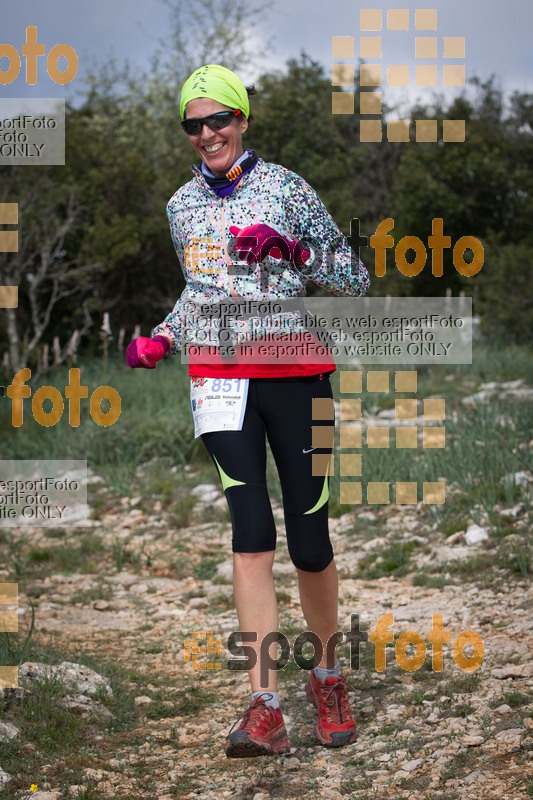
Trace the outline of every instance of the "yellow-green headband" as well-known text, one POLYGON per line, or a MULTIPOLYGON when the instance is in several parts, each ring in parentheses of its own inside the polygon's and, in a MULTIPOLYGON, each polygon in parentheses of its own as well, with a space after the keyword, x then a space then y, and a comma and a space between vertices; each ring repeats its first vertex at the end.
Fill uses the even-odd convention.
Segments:
POLYGON ((209 64, 201 67, 190 76, 182 87, 180 106, 180 117, 184 120, 185 108, 188 102, 194 99, 205 97, 216 101, 233 109, 240 109, 247 118, 250 113, 249 99, 245 86, 237 75, 227 68, 217 65, 209 64))

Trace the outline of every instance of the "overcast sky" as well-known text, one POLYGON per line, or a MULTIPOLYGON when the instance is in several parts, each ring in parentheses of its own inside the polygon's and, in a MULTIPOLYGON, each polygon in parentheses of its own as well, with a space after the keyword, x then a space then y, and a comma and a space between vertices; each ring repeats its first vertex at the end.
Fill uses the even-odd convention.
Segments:
MULTIPOLYGON (((506 91, 517 89, 533 92, 531 33, 533 18, 533 1, 527 0, 441 0, 408 6, 398 2, 388 5, 368 0, 359 5, 351 0, 275 0, 270 4, 262 26, 266 40, 272 36, 273 48, 259 57, 257 66, 241 76, 246 83, 255 79, 265 68, 283 67, 288 58, 298 56, 302 50, 323 64, 329 75, 332 63, 331 36, 355 36, 355 64, 359 53, 359 8, 410 8, 410 32, 383 31, 383 64, 408 64, 414 77, 414 11, 416 7, 436 8, 438 13, 438 30, 423 33, 439 37, 438 64, 442 65, 442 37, 466 37, 466 76, 478 75, 483 80, 495 73, 499 85, 506 91)), ((37 25, 38 41, 44 43, 47 53, 56 43, 68 43, 79 55, 79 75, 67 86, 56 85, 46 73, 45 58, 40 58, 37 85, 26 85, 24 57, 18 78, 10 85, 0 85, 0 97, 65 97, 72 100, 82 89, 82 79, 91 61, 104 62, 113 55, 143 68, 149 67, 150 56, 168 29, 168 11, 159 0, 82 0, 18 0, 15 4, 1 0, 7 10, 2 13, 0 41, 15 47, 20 55, 27 25, 37 25)), ((410 89, 385 89, 385 99, 390 103, 399 100, 429 99, 433 89, 416 89, 412 79, 410 89)), ((0 62, 0 69, 7 70, 8 62, 5 56, 0 62)), ((448 94, 458 93, 459 89, 451 89, 448 94)))

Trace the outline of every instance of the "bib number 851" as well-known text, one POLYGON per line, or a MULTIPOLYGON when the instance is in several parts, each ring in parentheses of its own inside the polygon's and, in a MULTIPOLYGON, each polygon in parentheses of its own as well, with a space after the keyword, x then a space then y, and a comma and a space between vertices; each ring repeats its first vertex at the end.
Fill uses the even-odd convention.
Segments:
POLYGON ((237 379, 235 388, 233 385, 233 380, 227 379, 214 379, 212 383, 211 390, 214 392, 229 392, 233 390, 238 392, 240 389, 240 383, 241 379, 237 379))

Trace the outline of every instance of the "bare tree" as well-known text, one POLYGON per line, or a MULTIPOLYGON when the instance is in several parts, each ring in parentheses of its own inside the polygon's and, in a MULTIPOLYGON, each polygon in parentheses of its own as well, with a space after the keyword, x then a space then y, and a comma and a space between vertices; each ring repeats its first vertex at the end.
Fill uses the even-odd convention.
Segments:
POLYGON ((216 63, 237 71, 258 61, 265 53, 273 50, 272 38, 266 39, 263 32, 256 34, 269 6, 265 3, 252 3, 247 0, 197 0, 193 4, 180 0, 160 0, 169 10, 169 34, 161 43, 162 50, 157 52, 157 62, 179 87, 193 70, 206 63, 216 63), (257 38, 263 40, 263 52, 257 48, 257 38))
MULTIPOLYGON (((73 236, 80 221, 83 210, 76 186, 61 184, 46 174, 32 183, 20 180, 19 168, 11 168, 10 178, 2 183, 1 202, 19 202, 19 248, 17 253, 0 253, 0 284, 19 286, 19 309, 2 309, 6 322, 10 367, 14 372, 26 367, 43 341, 59 303, 67 298, 80 305, 84 320, 79 330, 78 339, 90 329, 92 322, 86 299, 92 275, 103 267, 102 263, 85 263, 79 255, 68 255, 67 238, 73 236)), ((60 364, 68 355, 68 343, 59 354, 60 364)), ((40 365, 34 373, 34 379, 43 371, 40 365)))
MULTIPOLYGON (((19 286, 19 309, 0 309, 0 320, 5 319, 9 356, 9 369, 17 371, 31 363, 36 378, 45 369, 51 338, 60 330, 64 346, 60 349, 54 348, 54 363, 61 363, 69 357, 74 329, 78 331, 76 344, 92 325, 91 310, 95 305, 93 298, 93 276, 102 271, 114 268, 113 258, 105 256, 105 224, 98 226, 93 223, 127 217, 126 234, 138 209, 132 206, 126 215, 105 184, 105 176, 114 174, 108 158, 102 156, 107 142, 131 144, 130 153, 140 152, 136 174, 130 164, 129 176, 138 174, 140 181, 148 170, 164 187, 167 173, 175 175, 181 166, 188 172, 190 162, 185 140, 177 137, 176 107, 181 85, 192 70, 205 63, 219 63, 231 69, 240 70, 259 59, 271 46, 259 28, 267 7, 263 0, 198 0, 193 4, 180 0, 160 0, 169 12, 168 35, 154 59, 153 69, 146 75, 131 72, 128 66, 107 63, 92 70, 87 81, 87 102, 83 117, 84 134, 103 147, 92 152, 92 160, 88 166, 102 182, 90 188, 76 185, 66 168, 7 167, 1 169, 0 202, 17 202, 19 206, 19 252, 0 254, 0 284, 19 286), (97 238, 97 256, 91 261, 91 234, 97 238), (62 314, 61 326, 54 325, 59 309, 62 314), (140 142, 148 155, 144 165, 140 142), (97 209, 100 198, 105 209, 97 209), (82 198, 92 206, 85 209, 82 198)), ((144 203, 150 208, 142 187, 138 204, 144 203)), ((77 134, 73 126, 69 137, 75 143, 77 134)), ((84 149, 72 150, 84 159, 84 149)), ((118 235, 119 247, 127 248, 118 235)), ((85 177, 78 163, 78 174, 85 177)))

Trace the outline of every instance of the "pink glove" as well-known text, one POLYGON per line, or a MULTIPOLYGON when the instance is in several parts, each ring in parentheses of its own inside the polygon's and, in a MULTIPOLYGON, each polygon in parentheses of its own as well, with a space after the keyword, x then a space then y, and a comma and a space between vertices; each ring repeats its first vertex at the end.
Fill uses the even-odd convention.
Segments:
POLYGON ((233 248, 241 260, 245 260, 249 264, 262 261, 268 255, 277 258, 283 258, 288 261, 294 266, 300 266, 309 258, 310 252, 302 247, 298 240, 292 240, 282 235, 266 224, 257 224, 241 229, 236 226, 230 226, 230 233, 237 237, 233 248))
POLYGON ((131 341, 126 350, 126 358, 128 366, 135 368, 141 367, 149 369, 155 369, 157 361, 161 360, 170 347, 170 343, 166 337, 156 335, 153 339, 146 337, 139 337, 131 341))

